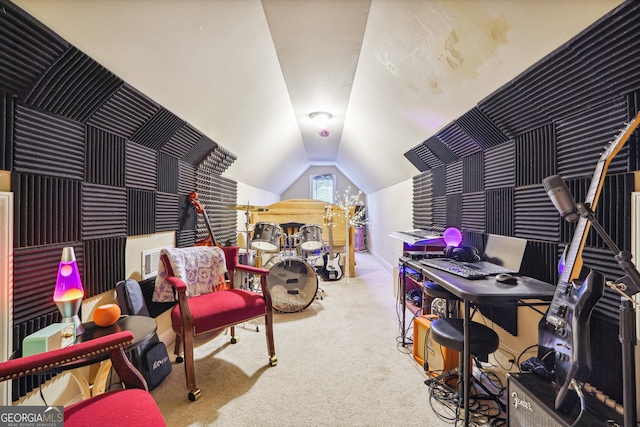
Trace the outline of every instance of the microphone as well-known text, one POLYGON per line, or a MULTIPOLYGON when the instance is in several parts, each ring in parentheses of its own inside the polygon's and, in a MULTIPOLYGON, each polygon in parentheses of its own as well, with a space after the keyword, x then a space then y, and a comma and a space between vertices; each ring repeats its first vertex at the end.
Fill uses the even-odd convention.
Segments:
POLYGON ((544 179, 543 182, 544 187, 549 197, 560 214, 567 222, 575 222, 579 217, 578 209, 575 202, 570 192, 560 175, 553 175, 544 179))

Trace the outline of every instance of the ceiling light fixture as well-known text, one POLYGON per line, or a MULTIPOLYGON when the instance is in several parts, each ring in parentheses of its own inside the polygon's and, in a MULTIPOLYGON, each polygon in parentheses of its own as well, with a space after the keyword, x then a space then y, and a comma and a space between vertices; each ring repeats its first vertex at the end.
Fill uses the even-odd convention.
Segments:
POLYGON ((328 128, 328 122, 332 115, 327 112, 312 112, 309 116, 316 124, 319 129, 319 134, 321 137, 325 137, 329 136, 330 132, 328 128))

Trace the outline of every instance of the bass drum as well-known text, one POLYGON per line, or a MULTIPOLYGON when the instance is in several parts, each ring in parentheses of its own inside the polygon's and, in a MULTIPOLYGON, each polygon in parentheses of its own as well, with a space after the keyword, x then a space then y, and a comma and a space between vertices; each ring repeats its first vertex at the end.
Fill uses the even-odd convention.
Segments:
POLYGON ((267 285, 270 291, 272 299, 272 305, 275 310, 282 313, 292 313, 300 311, 309 306, 315 298, 318 288, 318 279, 315 270, 303 259, 293 256, 277 256, 270 259, 265 266, 270 272, 267 278, 267 285))

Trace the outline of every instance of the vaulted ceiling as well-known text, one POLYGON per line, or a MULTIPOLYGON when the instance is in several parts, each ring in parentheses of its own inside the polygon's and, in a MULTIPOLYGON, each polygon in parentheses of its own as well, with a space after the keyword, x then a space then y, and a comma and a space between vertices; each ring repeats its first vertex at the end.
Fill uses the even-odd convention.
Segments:
POLYGON ((409 179, 419 172, 403 154, 474 107, 486 97, 617 6, 622 0, 315 0, 90 0, 13 0, 16 4, 135 88, 176 115, 238 157, 225 174, 239 182, 280 195, 311 165, 334 165, 367 194, 409 179), (329 137, 321 137, 309 114, 318 110, 331 113, 329 137))

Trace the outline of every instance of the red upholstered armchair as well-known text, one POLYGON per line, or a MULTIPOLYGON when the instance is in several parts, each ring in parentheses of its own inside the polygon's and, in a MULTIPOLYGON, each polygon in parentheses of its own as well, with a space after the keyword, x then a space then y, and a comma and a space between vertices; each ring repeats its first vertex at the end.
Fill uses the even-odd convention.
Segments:
POLYGON ((64 409, 64 427, 117 426, 166 426, 165 421, 151 394, 148 392, 146 383, 142 376, 126 357, 124 349, 133 342, 133 334, 129 331, 123 331, 59 349, 14 359, 0 363, 0 381, 15 379, 27 375, 53 370, 64 370, 65 365, 87 358, 108 354, 117 373, 126 388, 107 392, 73 404, 64 409))
POLYGON ((273 313, 270 293, 266 281, 269 270, 238 264, 238 247, 222 247, 197 246, 189 248, 164 249, 160 256, 161 264, 156 285, 156 294, 162 277, 166 272, 166 281, 170 283, 177 295, 178 302, 171 311, 172 328, 176 334, 175 354, 178 362, 185 360, 185 373, 189 400, 196 401, 202 392, 196 387, 194 351, 194 338, 200 335, 218 333, 229 327, 231 331, 231 343, 237 343, 234 326, 253 319, 264 317, 270 366, 277 365, 273 334, 273 313), (261 293, 234 288, 233 283, 235 270, 243 271, 260 276, 261 293), (216 277, 207 286, 213 286, 213 292, 203 293, 202 282, 196 285, 194 281, 208 280, 209 277, 216 277), (220 276, 219 263, 226 267, 227 275, 220 276), (218 260, 209 261, 208 257, 212 250, 218 260), (219 284, 228 274, 228 283, 219 284), (181 345, 184 349, 184 359, 180 356, 181 345), (211 269, 207 270, 204 264, 211 264, 211 269))

